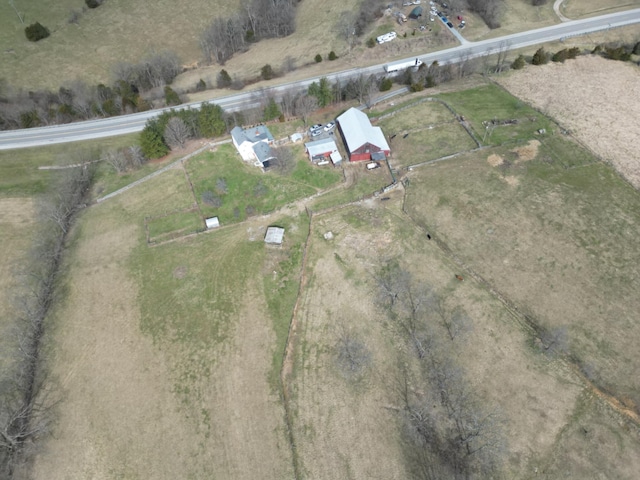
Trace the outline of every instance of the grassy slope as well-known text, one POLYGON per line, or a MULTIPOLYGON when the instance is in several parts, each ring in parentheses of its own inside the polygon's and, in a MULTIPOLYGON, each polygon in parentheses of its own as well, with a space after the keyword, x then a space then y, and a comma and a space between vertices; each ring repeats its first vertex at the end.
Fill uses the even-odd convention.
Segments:
POLYGON ((4 77, 12 85, 31 88, 46 87, 57 89, 61 83, 81 78, 91 83, 109 82, 111 68, 119 61, 137 62, 143 55, 153 49, 160 50, 168 49, 176 52, 185 63, 192 63, 200 57, 199 44, 199 35, 213 17, 234 11, 239 2, 213 2, 202 0, 192 0, 178 3, 170 0, 158 0, 151 5, 144 1, 110 0, 97 9, 89 10, 81 16, 78 25, 68 24, 67 19, 71 9, 80 10, 85 3, 81 0, 65 0, 61 2, 27 2, 23 0, 15 0, 16 8, 26 12, 26 24, 39 21, 52 31, 51 37, 36 43, 27 42, 23 27, 7 2, 0 3, 0 45, 13 51, 3 54, 0 70, 0 78, 4 77))

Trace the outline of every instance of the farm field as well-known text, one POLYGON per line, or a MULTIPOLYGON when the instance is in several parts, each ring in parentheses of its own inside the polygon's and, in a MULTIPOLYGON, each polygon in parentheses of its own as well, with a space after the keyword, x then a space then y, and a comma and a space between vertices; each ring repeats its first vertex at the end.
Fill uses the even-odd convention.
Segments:
POLYGON ((640 188, 640 160, 637 154, 640 148, 640 138, 638 134, 637 119, 640 114, 640 98, 626 93, 638 87, 639 67, 627 62, 612 62, 596 56, 583 56, 561 65, 553 63, 536 68, 529 67, 523 72, 515 72, 500 78, 499 82, 511 92, 557 120, 591 150, 608 162, 636 188, 640 188))
MULTIPOLYGON (((298 163, 289 174, 261 173, 244 164, 228 144, 204 152, 117 196, 83 210, 69 238, 61 289, 64 295, 48 325, 49 372, 57 398, 50 435, 43 438, 30 473, 33 478, 426 478, 450 478, 457 449, 438 442, 464 438, 464 461, 479 478, 633 478, 640 469, 640 398, 637 313, 638 305, 640 206, 638 191, 570 136, 560 118, 549 119, 499 86, 478 78, 456 93, 450 85, 379 106, 376 123, 393 139, 390 163, 400 181, 394 189, 372 196, 393 181, 387 167, 367 171, 364 162, 344 165, 342 169, 312 168, 297 145, 298 163), (286 228, 283 247, 265 246, 263 236, 269 224, 286 228), (204 217, 218 215, 223 227, 202 233, 204 217), (417 418, 436 434, 425 437, 417 418), (459 435, 471 426, 478 431, 468 438, 459 435)), ((27 166, 12 171, 3 188, 27 197, 0 199, 0 237, 13 253, 0 269, 15 263, 24 247, 22 235, 33 227, 21 215, 30 215, 31 198, 47 184, 30 169, 51 162, 42 150, 26 152, 27 166)), ((94 196, 100 196, 147 172, 119 176, 100 165, 94 196)), ((19 154, 6 161, 19 166, 19 154)))

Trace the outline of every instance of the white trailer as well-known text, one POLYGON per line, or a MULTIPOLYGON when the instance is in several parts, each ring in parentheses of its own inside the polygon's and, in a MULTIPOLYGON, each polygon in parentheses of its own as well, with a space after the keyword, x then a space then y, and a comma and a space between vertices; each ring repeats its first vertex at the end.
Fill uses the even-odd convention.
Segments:
POLYGON ((403 61, 391 63, 384 66, 385 72, 390 73, 396 72, 410 68, 414 68, 416 69, 420 67, 423 63, 420 59, 416 58, 416 59, 408 61, 403 61))

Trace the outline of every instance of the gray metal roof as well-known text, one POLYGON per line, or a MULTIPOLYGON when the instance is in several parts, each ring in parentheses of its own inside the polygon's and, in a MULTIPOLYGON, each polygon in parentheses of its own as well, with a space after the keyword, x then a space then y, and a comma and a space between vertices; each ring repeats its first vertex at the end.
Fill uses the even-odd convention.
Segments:
POLYGON ((280 227, 272 226, 267 228, 265 239, 265 243, 272 244, 277 244, 279 245, 283 243, 283 239, 285 231, 285 229, 280 227))
POLYGON ((253 150, 258 160, 263 163, 268 160, 274 158, 271 151, 271 147, 267 143, 263 142, 260 142, 253 145, 253 150))
POLYGON ((327 153, 331 154, 332 152, 337 151, 337 147, 334 140, 331 138, 327 138, 319 140, 305 143, 305 147, 311 156, 322 155, 327 153))
POLYGON ((254 127, 243 129, 238 126, 234 127, 230 132, 237 145, 239 145, 246 141, 253 143, 264 141, 270 142, 274 140, 274 138, 266 126, 262 125, 259 125, 254 127))
POLYGON ((366 114, 357 109, 352 107, 336 119, 341 127, 342 132, 350 152, 353 152, 367 143, 373 144, 382 150, 390 150, 389 146, 380 127, 376 127, 372 126, 369 119, 366 114))

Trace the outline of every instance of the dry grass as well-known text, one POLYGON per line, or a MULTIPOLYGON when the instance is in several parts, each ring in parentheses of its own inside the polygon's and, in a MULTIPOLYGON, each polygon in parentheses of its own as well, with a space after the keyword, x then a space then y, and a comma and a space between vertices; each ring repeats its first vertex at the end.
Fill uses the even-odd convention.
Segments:
POLYGON ((628 94, 638 89, 639 68, 629 63, 611 61, 595 56, 586 56, 561 64, 550 64, 539 67, 530 66, 521 72, 516 72, 499 80, 512 94, 522 98, 553 117, 598 155, 613 165, 635 188, 640 188, 640 158, 637 154, 640 149, 637 120, 640 116, 640 96, 628 94))
POLYGON ((550 363, 528 347, 528 336, 501 305, 471 279, 461 283, 453 276, 458 272, 448 259, 405 219, 390 212, 399 210, 403 193, 393 192, 389 201, 370 200, 358 207, 315 217, 310 254, 309 288, 304 292, 293 383, 296 414, 295 438, 304 472, 311 478, 407 478, 406 461, 398 445, 401 432, 399 409, 402 403, 395 389, 399 378, 398 365, 405 347, 396 330, 385 319, 384 314, 375 304, 376 289, 372 277, 385 260, 397 256, 419 281, 427 283, 447 297, 449 305, 463 306, 473 320, 474 329, 465 342, 452 342, 446 348, 463 368, 484 405, 501 416, 508 445, 504 460, 505 467, 516 479, 529 472, 536 456, 552 453, 557 436, 570 422, 581 388, 571 380, 571 373, 560 364, 550 363), (345 324, 364 339, 372 354, 373 364, 360 381, 345 381, 335 362, 335 347, 340 330, 345 324), (325 240, 324 233, 333 232, 333 239, 325 240))
POLYGON ((0 16, 7 27, 1 37, 2 47, 0 66, 0 77, 4 77, 10 85, 26 88, 50 88, 57 90, 61 84, 80 78, 92 83, 109 83, 111 68, 119 61, 136 62, 151 49, 175 51, 186 65, 191 64, 200 59, 199 36, 212 18, 235 11, 240 1, 220 1, 190 0, 186 2, 177 2, 170 0, 157 0, 152 5, 143 1, 110 0, 97 9, 89 10, 81 16, 78 25, 68 24, 67 19, 71 9, 80 10, 85 2, 65 0, 61 2, 30 2, 16 1, 17 8, 27 13, 27 23, 38 20, 51 30, 51 37, 36 43, 28 42, 24 35, 23 27, 6 1, 0 5, 0 16))
POLYGON ((0 243, 3 247, 3 254, 0 259, 0 368, 11 359, 5 349, 4 340, 12 336, 10 331, 13 326, 12 303, 14 294, 18 285, 19 280, 16 276, 17 271, 24 260, 23 259, 31 245, 33 230, 35 225, 33 200, 29 198, 14 198, 0 197, 0 243))
POLYGON ((259 242, 249 243, 246 225, 151 249, 144 245, 143 218, 192 201, 182 171, 172 170, 116 198, 90 208, 80 220, 71 256, 67 300, 57 313, 53 335, 54 357, 51 366, 62 400, 56 410, 55 434, 46 440, 33 468, 33 478, 244 478, 290 478, 292 465, 286 440, 282 406, 269 381, 275 337, 259 276, 244 282, 242 292, 236 285, 231 266, 236 264, 244 277, 249 271, 239 266, 248 259, 259 273, 263 259, 259 242), (222 283, 234 291, 225 292, 222 283))
POLYGON ((597 0, 565 0, 561 6, 561 12, 570 19, 577 19, 590 16, 601 15, 636 8, 640 6, 640 0, 609 0, 605 1, 597 0))

